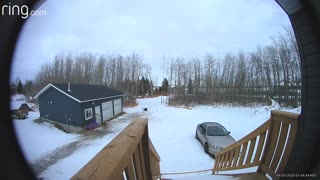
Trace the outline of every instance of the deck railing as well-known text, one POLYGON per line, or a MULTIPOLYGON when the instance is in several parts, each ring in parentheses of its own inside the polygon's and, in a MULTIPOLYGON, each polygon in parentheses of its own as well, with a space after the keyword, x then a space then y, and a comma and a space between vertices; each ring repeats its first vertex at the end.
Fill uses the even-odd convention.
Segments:
POLYGON ((156 179, 159 174, 160 176, 160 158, 149 138, 148 131, 148 126, 147 119, 137 119, 132 122, 116 137, 93 158, 78 172, 70 179, 100 179, 123 180, 125 176, 127 180, 147 180, 156 179))
POLYGON ((297 114, 279 111, 272 111, 270 119, 255 130, 243 138, 232 145, 224 149, 216 155, 215 162, 213 170, 213 174, 219 171, 234 170, 258 166, 257 172, 265 175, 267 174, 274 179, 278 178, 277 174, 281 174, 285 168, 295 140, 299 115, 297 114))

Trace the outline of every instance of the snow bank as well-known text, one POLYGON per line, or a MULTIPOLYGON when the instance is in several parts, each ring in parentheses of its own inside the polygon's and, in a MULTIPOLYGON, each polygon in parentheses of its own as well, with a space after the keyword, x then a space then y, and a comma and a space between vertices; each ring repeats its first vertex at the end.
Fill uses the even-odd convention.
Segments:
POLYGON ((271 100, 271 105, 268 106, 264 106, 260 108, 258 108, 255 110, 253 115, 256 116, 254 115, 261 114, 270 114, 272 110, 280 110, 281 108, 279 104, 279 103, 272 99, 271 100))
POLYGON ((300 107, 292 109, 285 109, 285 111, 292 112, 292 113, 296 113, 300 114, 301 112, 301 105, 300 107))
POLYGON ((264 106, 260 108, 258 108, 254 111, 253 116, 264 114, 269 114, 270 116, 271 111, 274 110, 278 110, 285 111, 289 112, 296 113, 300 114, 301 112, 301 106, 297 108, 292 109, 288 108, 281 107, 279 103, 272 99, 271 100, 272 102, 270 106, 264 106))

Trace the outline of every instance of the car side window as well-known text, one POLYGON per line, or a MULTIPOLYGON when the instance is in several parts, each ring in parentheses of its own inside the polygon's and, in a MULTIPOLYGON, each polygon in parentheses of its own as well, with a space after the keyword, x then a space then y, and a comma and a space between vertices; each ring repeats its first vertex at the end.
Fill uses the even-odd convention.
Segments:
POLYGON ((203 128, 204 124, 200 124, 200 129, 199 129, 201 134, 203 134, 204 130, 204 126, 203 128))
POLYGON ((200 130, 202 134, 205 134, 206 132, 206 125, 205 124, 201 124, 200 126, 200 130))

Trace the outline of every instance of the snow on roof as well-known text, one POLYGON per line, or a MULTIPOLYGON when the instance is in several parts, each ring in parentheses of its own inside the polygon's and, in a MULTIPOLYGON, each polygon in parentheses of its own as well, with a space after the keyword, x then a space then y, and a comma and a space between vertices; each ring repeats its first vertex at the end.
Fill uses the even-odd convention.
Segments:
POLYGON ((57 83, 50 83, 38 93, 35 97, 36 98, 37 98, 43 93, 51 87, 53 87, 67 96, 81 103, 82 102, 92 101, 102 99, 116 97, 122 96, 126 95, 122 92, 113 89, 106 86, 100 85, 77 84, 70 84, 70 91, 67 83, 63 84, 57 83))

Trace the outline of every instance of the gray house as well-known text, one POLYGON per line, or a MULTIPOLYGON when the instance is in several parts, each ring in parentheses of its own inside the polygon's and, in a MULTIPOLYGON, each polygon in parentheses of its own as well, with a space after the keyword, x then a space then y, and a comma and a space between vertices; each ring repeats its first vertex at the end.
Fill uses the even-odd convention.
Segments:
POLYGON ((105 86, 99 85, 75 84, 66 84, 50 83, 45 87, 34 97, 38 99, 40 114, 41 118, 56 122, 69 132, 77 132, 81 130, 89 124, 95 121, 100 125, 101 123, 114 117, 123 112, 123 98, 125 94, 105 86))

